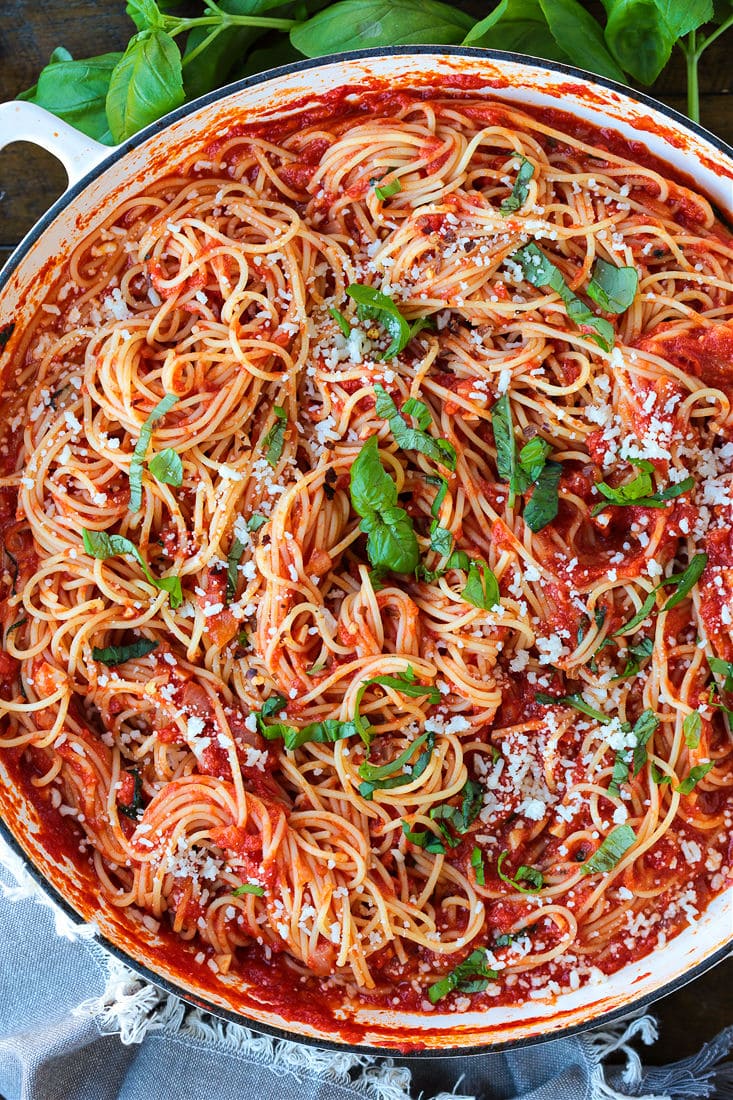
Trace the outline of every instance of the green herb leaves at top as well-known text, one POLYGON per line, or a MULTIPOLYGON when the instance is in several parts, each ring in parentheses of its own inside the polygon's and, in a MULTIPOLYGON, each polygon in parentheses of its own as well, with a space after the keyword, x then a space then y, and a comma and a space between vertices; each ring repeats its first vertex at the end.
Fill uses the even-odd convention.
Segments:
POLYGON ((431 1003, 435 1004, 451 992, 474 993, 484 991, 491 980, 495 980, 498 976, 497 972, 488 967, 485 949, 476 949, 470 955, 451 972, 428 987, 428 997, 431 1003))
POLYGON ((647 619, 655 605, 656 595, 663 587, 676 586, 676 590, 662 607, 662 612, 668 611, 679 604, 685 599, 699 579, 707 565, 708 557, 707 553, 699 553, 694 555, 687 567, 682 573, 674 574, 658 583, 647 596, 638 612, 630 620, 615 631, 612 636, 615 637, 621 634, 631 633, 647 619))
POLYGON ((436 438, 427 433, 426 429, 430 424, 432 419, 428 408, 424 403, 411 398, 403 406, 401 413, 397 408, 394 401, 381 385, 375 385, 376 400, 375 405, 376 415, 388 421, 396 442, 402 449, 418 451, 437 463, 442 464, 452 471, 456 469, 456 450, 451 442, 443 438, 436 438), (417 427, 409 426, 407 420, 408 415, 417 421, 417 427))
POLYGON ((638 288, 638 275, 635 267, 623 266, 619 267, 598 257, 593 265, 592 276, 586 290, 588 295, 601 309, 612 314, 619 314, 624 312, 633 304, 638 288))
POLYGON ((670 501, 693 489, 695 484, 694 478, 689 477, 660 491, 654 492, 652 477, 654 470, 653 464, 646 460, 629 459, 631 464, 641 469, 641 473, 631 481, 616 487, 612 487, 603 481, 596 483, 595 487, 606 499, 592 508, 591 513, 594 517, 610 505, 662 508, 670 501))
MULTIPOLYGON (((532 285, 539 288, 548 287, 559 295, 565 305, 568 318, 582 330, 590 330, 589 335, 607 353, 612 349, 615 338, 615 330, 609 321, 596 315, 567 286, 560 270, 542 251, 535 243, 529 243, 510 256, 510 260, 520 265, 524 278, 532 285)), ((594 293, 599 296, 604 295, 603 286, 615 287, 620 299, 628 297, 628 290, 631 280, 631 275, 620 277, 614 282, 603 268, 599 282, 593 274, 591 281, 594 286, 594 293)), ((634 268, 616 269, 623 272, 633 272, 633 278, 639 281, 634 268)), ((607 302, 612 302, 611 294, 605 294, 607 302)))
POLYGON ((534 176, 535 168, 533 164, 524 157, 521 157, 518 172, 510 195, 502 201, 499 208, 502 216, 506 216, 520 209, 527 200, 529 189, 529 183, 534 176))
POLYGON ((106 99, 112 74, 122 58, 122 53, 108 53, 82 60, 74 60, 68 50, 57 48, 52 53, 48 64, 40 73, 37 84, 16 97, 39 105, 95 140, 109 145, 114 144, 106 112, 106 99))
POLYGON ((92 647, 92 658, 110 667, 119 665, 129 660, 145 656, 155 650, 158 646, 159 642, 149 639, 143 638, 127 645, 106 647, 102 648, 92 647))
POLYGON ((625 824, 613 829, 603 841, 597 850, 583 865, 582 870, 583 874, 606 873, 612 870, 636 841, 636 835, 631 825, 625 824))
POLYGON ((544 882, 543 874, 539 869, 524 865, 518 868, 513 877, 506 874, 503 870, 503 864, 509 854, 508 850, 503 850, 497 862, 497 874, 500 879, 522 893, 537 893, 543 888, 544 882))
POLYGON ((304 22, 296 25, 291 32, 291 41, 297 49, 308 57, 316 57, 335 52, 375 47, 422 43, 429 44, 460 44, 475 22, 468 14, 456 7, 434 0, 401 0, 398 6, 390 0, 341 0, 341 2, 328 6, 304 22))
POLYGON ((350 492, 352 507, 362 519, 360 529, 367 534, 367 556, 375 569, 403 573, 413 573, 419 564, 419 547, 412 520, 404 510, 397 505, 397 489, 394 481, 384 469, 379 456, 378 440, 375 434, 363 445, 351 468, 350 477, 350 492))
POLYGON ((119 555, 129 555, 135 558, 140 565, 147 580, 153 586, 168 593, 171 608, 176 609, 182 602, 183 597, 180 577, 168 577, 158 578, 154 577, 138 549, 129 539, 116 534, 110 535, 103 531, 96 531, 82 528, 83 543, 85 551, 93 557, 102 560, 119 555))
POLYGON ((280 460, 284 445, 287 422, 287 415, 285 410, 282 406, 274 405, 273 410, 276 419, 266 435, 264 440, 265 454, 266 461, 271 467, 275 468, 280 460))
POLYGON ((139 436, 132 454, 129 470, 130 496, 129 501, 129 511, 136 512, 141 507, 142 499, 142 476, 145 457, 151 441, 154 423, 166 415, 179 398, 173 394, 166 394, 156 405, 152 410, 141 427, 139 436))
POLYGON ((559 484, 562 471, 561 464, 547 460, 552 447, 538 435, 525 444, 518 453, 509 395, 505 392, 495 403, 491 411, 492 426, 497 454, 497 470, 500 477, 509 483, 509 507, 513 509, 517 497, 534 486, 532 497, 525 507, 524 520, 533 532, 539 532, 556 517, 559 506, 559 484))
POLYGON ((131 39, 123 56, 112 72, 106 98, 106 112, 114 144, 122 142, 153 121, 185 102, 182 73, 181 55, 178 47, 169 34, 157 28, 143 30, 131 39))
POLYGON ((357 303, 357 315, 360 320, 377 320, 392 339, 385 352, 374 356, 379 360, 391 359, 402 351, 413 337, 428 324, 427 318, 420 318, 411 325, 403 316, 395 302, 387 295, 365 284, 351 284, 346 289, 346 294, 357 303))

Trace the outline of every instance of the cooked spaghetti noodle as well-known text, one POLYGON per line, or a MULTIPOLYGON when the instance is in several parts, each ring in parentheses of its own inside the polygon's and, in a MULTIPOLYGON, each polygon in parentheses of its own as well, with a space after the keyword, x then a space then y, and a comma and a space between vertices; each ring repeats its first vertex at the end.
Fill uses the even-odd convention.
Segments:
POLYGON ((80 242, 34 323, 14 338, 6 380, 2 491, 4 550, 2 752, 19 757, 37 803, 56 810, 94 868, 106 904, 127 908, 150 929, 171 928, 216 975, 273 973, 374 1001, 430 1011, 554 995, 644 955, 683 929, 730 880, 733 615, 732 239, 705 199, 597 131, 467 94, 344 97, 307 116, 233 129, 141 192, 80 242))

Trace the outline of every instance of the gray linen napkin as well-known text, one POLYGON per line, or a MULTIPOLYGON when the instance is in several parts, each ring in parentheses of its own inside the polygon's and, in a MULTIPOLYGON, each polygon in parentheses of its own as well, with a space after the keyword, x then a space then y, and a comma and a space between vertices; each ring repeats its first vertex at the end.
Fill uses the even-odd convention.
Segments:
POLYGON ((630 1042, 635 1036, 648 1043, 657 1036, 653 1018, 641 1015, 602 1031, 499 1054, 458 1059, 399 1060, 330 1052, 267 1037, 209 1016, 144 982, 98 946, 91 928, 75 925, 42 894, 14 853, 0 840, 0 1095, 7 1100, 196 1100, 211 1096, 225 1100, 409 1100, 419 1094, 441 1100, 602 1100, 710 1097, 719 1100, 733 1099, 733 1067, 717 1065, 733 1044, 733 1027, 726 1029, 696 1057, 666 1068, 645 1070, 630 1042), (624 1068, 605 1069, 608 1058, 623 1059, 624 1068))

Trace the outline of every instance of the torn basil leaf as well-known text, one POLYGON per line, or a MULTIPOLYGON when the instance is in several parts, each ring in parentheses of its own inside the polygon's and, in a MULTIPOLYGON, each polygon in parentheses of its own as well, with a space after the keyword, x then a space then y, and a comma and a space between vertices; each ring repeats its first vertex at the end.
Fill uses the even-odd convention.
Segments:
POLYGON ((607 873, 613 869, 636 841, 636 835, 631 825, 625 824, 613 829, 603 841, 597 850, 583 865, 582 870, 583 874, 607 873))
POLYGON ((520 209, 527 200, 529 189, 529 183, 534 176, 535 168, 533 164, 524 157, 521 157, 519 169, 510 195, 502 201, 499 208, 502 216, 506 216, 520 209))
POLYGON ((143 657, 155 650, 159 643, 153 640, 142 638, 135 642, 126 645, 105 647, 104 648, 92 647, 92 659, 108 666, 113 667, 132 659, 143 657))

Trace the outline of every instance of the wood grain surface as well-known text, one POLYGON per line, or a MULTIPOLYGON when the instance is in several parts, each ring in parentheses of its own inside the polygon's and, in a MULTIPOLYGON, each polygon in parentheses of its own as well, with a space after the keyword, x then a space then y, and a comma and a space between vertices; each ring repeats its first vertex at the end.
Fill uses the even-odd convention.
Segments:
MULTIPOLYGON (((8 100, 33 83, 54 47, 62 44, 77 58, 123 48, 133 29, 124 12, 124 0, 0 0, 0 100, 8 100)), ((661 1038, 645 1055, 647 1060, 660 1064, 692 1053, 722 1027, 733 1022, 733 961, 728 960, 701 978, 659 1001, 653 1010, 660 1021, 661 1038)), ((64 188, 65 176, 60 164, 48 154, 29 145, 16 144, 0 153, 0 263, 64 188)), ((700 67, 701 123, 733 145, 733 97, 731 93, 730 34, 717 41, 705 54, 700 67)), ((685 107, 685 72, 682 58, 678 53, 650 92, 658 98, 684 113, 685 107)), ((485 13, 485 4, 470 1, 464 5, 476 15, 485 13)), ((417 1069, 418 1082, 431 1096, 429 1076, 417 1069)), ((601 6, 588 3, 589 9, 596 15, 601 6)))

